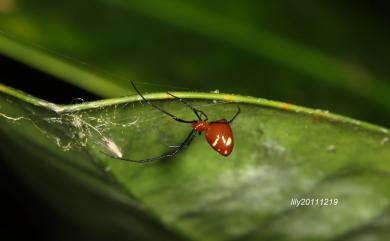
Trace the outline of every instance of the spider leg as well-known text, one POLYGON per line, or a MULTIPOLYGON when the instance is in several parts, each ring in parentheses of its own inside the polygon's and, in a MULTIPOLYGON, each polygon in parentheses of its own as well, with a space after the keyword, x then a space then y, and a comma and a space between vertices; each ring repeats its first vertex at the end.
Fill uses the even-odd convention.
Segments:
MULTIPOLYGON (((173 157, 181 151, 188 147, 189 145, 192 141, 195 136, 196 132, 195 130, 192 130, 188 135, 184 141, 178 146, 174 149, 167 152, 161 155, 156 157, 139 160, 132 160, 125 158, 113 157, 115 156, 110 155, 109 156, 113 158, 121 160, 130 162, 139 163, 143 164, 150 163, 166 158, 173 157)), ((104 153, 107 155, 108 155, 107 153, 103 152, 104 153)))
POLYGON ((241 113, 241 110, 239 105, 237 105, 237 111, 233 117, 227 122, 232 123, 237 116, 241 113))
POLYGON ((167 92, 167 94, 177 99, 191 109, 195 114, 198 118, 199 120, 203 120, 202 119, 199 114, 199 113, 205 117, 205 121, 209 120, 208 119, 208 116, 202 111, 195 108, 181 98, 178 97, 174 95, 169 92, 167 92))
POLYGON ((190 121, 182 119, 168 112, 162 108, 154 104, 146 99, 136 87, 132 81, 131 82, 131 83, 136 92, 138 93, 145 102, 158 110, 165 114, 169 116, 176 121, 184 123, 191 123, 194 121, 190 121))

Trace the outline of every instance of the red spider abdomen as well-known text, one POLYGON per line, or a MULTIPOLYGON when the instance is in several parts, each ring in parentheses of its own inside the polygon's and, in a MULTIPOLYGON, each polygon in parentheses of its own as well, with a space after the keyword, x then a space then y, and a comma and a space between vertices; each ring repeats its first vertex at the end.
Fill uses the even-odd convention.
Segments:
POLYGON ((221 119, 223 120, 220 120, 208 123, 208 127, 205 133, 206 138, 211 147, 219 153, 224 156, 229 156, 232 151, 234 146, 234 142, 233 135, 230 125, 230 123, 225 119, 221 119))

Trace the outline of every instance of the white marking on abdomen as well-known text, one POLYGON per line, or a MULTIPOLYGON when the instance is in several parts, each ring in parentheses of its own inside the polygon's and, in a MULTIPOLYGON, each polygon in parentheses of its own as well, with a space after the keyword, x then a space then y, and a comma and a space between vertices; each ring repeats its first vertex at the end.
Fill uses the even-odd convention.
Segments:
POLYGON ((230 146, 232 142, 232 141, 231 137, 229 137, 226 142, 226 146, 230 146))
POLYGON ((220 137, 218 134, 217 137, 213 143, 212 144, 212 145, 214 148, 217 144, 220 138, 220 137))

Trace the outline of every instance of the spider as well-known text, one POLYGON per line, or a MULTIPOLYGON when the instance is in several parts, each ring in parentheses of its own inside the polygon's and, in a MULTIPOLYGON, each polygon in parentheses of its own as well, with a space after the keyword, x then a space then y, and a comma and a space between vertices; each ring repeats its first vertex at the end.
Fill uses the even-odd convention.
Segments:
POLYGON ((207 141, 213 149, 223 156, 227 156, 231 154, 234 146, 234 142, 232 130, 230 125, 239 114, 241 111, 239 106, 237 106, 237 111, 230 120, 222 119, 209 122, 208 117, 204 112, 195 108, 180 98, 168 92, 167 94, 178 100, 191 109, 197 118, 197 120, 184 120, 170 113, 159 106, 156 105, 146 99, 137 88, 133 82, 130 83, 141 98, 149 105, 172 118, 174 120, 178 122, 191 124, 192 129, 184 141, 173 149, 159 156, 140 160, 131 160, 126 158, 110 156, 114 158, 126 161, 140 163, 148 163, 175 156, 187 147, 188 147, 197 133, 200 135, 204 132, 207 141))

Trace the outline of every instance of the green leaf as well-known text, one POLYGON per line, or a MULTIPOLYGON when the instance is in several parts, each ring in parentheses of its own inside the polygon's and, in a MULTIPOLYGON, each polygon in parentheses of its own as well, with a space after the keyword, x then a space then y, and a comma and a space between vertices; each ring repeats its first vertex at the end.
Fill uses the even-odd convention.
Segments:
MULTIPOLYGON (((232 125, 235 139, 235 149, 229 157, 223 157, 211 149, 203 136, 197 137, 187 149, 175 157, 148 165, 134 164, 109 157, 105 153, 118 156, 119 150, 128 159, 139 159, 156 156, 180 143, 191 129, 189 125, 176 122, 147 105, 141 104, 138 97, 134 96, 73 105, 60 106, 40 100, 0 84, 0 130, 2 138, 1 152, 9 156, 8 163, 54 207, 102 240, 110 240, 114 238, 146 240, 310 240, 355 240, 368 237, 374 240, 385 240, 389 238, 390 162, 390 146, 388 129, 326 112, 257 98, 213 93, 175 92, 177 96, 188 99, 191 104, 206 112, 211 119, 228 118, 235 113, 237 104, 243 111, 232 125), (292 198, 327 199, 337 200, 337 204, 302 206, 291 206, 292 198)), ((165 92, 145 96, 174 114, 187 119, 194 119, 193 115, 184 104, 172 100, 165 92)))

